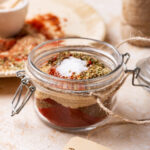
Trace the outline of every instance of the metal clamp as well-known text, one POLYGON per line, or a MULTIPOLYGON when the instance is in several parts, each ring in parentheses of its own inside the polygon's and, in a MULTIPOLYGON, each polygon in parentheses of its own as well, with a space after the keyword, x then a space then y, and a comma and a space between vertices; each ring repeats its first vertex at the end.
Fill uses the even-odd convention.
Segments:
MULTIPOLYGON (((135 83, 135 80, 139 77, 140 69, 141 68, 136 67, 138 68, 132 69, 134 70, 127 69, 126 68, 125 73, 132 73, 132 85, 134 86, 138 86, 148 88, 150 88, 148 85, 140 84, 135 83)), ((130 54, 128 53, 126 53, 122 55, 124 63, 125 64, 127 64, 130 58, 130 54)))
POLYGON ((19 113, 28 101, 32 95, 35 90, 35 88, 32 84, 29 78, 26 77, 25 72, 26 71, 18 71, 17 74, 17 78, 18 76, 21 80, 21 83, 18 88, 13 99, 12 104, 12 112, 11 116, 15 116, 14 115, 19 113), (21 98, 23 91, 23 87, 26 87, 28 89, 23 99, 22 100, 21 102, 21 98))
POLYGON ((124 63, 125 64, 127 64, 130 58, 130 54, 128 53, 126 53, 122 55, 124 63))
POLYGON ((132 73, 132 85, 134 86, 138 86, 148 88, 150 88, 148 85, 140 84, 135 83, 135 80, 139 77, 140 69, 141 68, 136 67, 138 68, 133 69, 135 70, 130 70, 128 69, 124 72, 128 73, 132 73))

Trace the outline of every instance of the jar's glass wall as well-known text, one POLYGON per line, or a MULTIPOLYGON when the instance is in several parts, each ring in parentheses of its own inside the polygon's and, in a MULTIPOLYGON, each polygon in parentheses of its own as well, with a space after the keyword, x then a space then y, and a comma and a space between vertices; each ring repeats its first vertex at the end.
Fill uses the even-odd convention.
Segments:
POLYGON ((108 117, 106 113, 100 108, 96 101, 95 97, 89 95, 90 92, 94 92, 99 94, 103 103, 107 108, 112 109, 114 104, 115 95, 117 91, 122 84, 125 76, 124 71, 124 67, 122 57, 112 46, 104 42, 89 39, 79 38, 72 38, 68 39, 63 39, 51 41, 42 44, 37 47, 30 53, 26 69, 27 74, 29 75, 33 82, 36 87, 35 98, 35 103, 36 109, 39 115, 50 123, 49 124, 58 128, 72 130, 75 128, 82 128, 83 130, 94 128, 103 122, 108 117), (111 68, 112 71, 108 74, 101 77, 91 79, 87 80, 78 80, 64 79, 52 76, 40 71, 39 66, 46 61, 59 53, 66 51, 74 52, 87 54, 95 57, 100 60, 106 65, 111 68))

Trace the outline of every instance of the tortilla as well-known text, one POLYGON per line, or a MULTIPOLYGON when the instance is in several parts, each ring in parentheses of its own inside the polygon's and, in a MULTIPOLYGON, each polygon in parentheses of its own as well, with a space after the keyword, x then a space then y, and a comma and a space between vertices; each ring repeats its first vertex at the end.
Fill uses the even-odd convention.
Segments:
MULTIPOLYGON (((77 1, 71 0, 46 0, 40 1, 42 0, 30 0, 30 2, 28 14, 27 19, 35 18, 34 17, 39 14, 42 15, 49 13, 56 15, 59 19, 61 28, 61 32, 54 32, 55 26, 55 25, 50 26, 49 29, 52 29, 51 34, 53 35, 52 39, 64 37, 72 37, 76 36, 77 37, 85 37, 97 39, 102 41, 105 37, 105 25, 102 18, 100 16, 94 9, 87 4, 80 0, 75 0, 77 1)), ((19 67, 14 69, 10 68, 7 69, 7 67, 5 64, 5 69, 0 68, 0 77, 12 77, 16 76, 16 72, 25 68, 23 67, 19 67)), ((35 42, 31 48, 29 49, 31 49, 38 44, 46 40, 44 36, 40 33, 41 34, 36 34, 28 37, 29 39, 34 38, 35 42), (38 36, 39 38, 36 37, 38 36)), ((1 49, 0 50, 0 56, 2 53, 1 49)), ((5 52, 7 53, 7 50, 2 52, 6 53, 5 52)), ((17 47, 21 49, 20 45, 17 47)), ((0 49, 1 47, 1 43, 0 45, 0 49)), ((24 63, 24 59, 22 63, 24 63)))

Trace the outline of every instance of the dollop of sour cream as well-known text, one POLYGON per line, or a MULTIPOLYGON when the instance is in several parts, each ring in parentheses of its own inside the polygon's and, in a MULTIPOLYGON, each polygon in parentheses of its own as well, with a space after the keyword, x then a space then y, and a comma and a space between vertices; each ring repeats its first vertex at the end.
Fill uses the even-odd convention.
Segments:
POLYGON ((65 59, 56 67, 56 71, 60 73, 60 75, 64 76, 65 77, 71 77, 71 76, 74 72, 77 76, 78 75, 82 72, 88 70, 87 63, 86 61, 73 57, 68 57, 70 58, 65 59))

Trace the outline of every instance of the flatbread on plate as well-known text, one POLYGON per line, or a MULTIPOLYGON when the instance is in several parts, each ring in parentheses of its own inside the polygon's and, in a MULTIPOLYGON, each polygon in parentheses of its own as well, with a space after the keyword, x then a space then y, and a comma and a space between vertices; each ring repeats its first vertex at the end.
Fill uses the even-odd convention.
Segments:
POLYGON ((5 39, 0 39, 0 77, 12 77, 16 76, 16 72, 24 69, 24 63, 26 60, 29 52, 37 45, 45 41, 50 39, 54 39, 64 37, 76 36, 81 37, 85 37, 92 38, 100 40, 104 40, 105 36, 105 25, 102 18, 100 16, 94 9, 87 4, 80 0, 30 0, 29 9, 27 17, 27 21, 23 30, 18 36, 2 41, 5 39), (39 21, 42 17, 47 27, 41 28, 38 21, 38 25, 34 23, 34 19, 39 21), (48 30, 48 36, 46 34, 48 30), (55 19, 55 23, 53 22, 55 19), (49 22, 48 24, 47 26, 47 22, 49 22), (5 60, 4 58, 5 55, 5 60))

